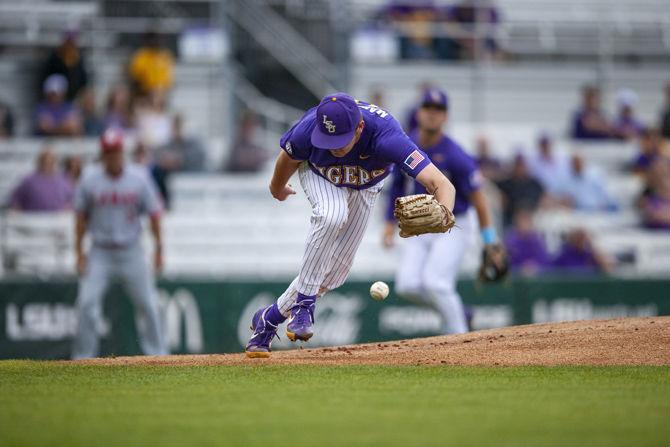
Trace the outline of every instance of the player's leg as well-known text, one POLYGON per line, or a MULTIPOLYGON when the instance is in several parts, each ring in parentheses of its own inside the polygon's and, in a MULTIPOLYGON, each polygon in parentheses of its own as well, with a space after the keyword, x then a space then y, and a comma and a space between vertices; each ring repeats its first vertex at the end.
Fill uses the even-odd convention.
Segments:
POLYGON ((111 274, 110 261, 107 251, 93 247, 89 252, 86 270, 80 279, 76 304, 78 319, 77 331, 73 340, 72 359, 76 359, 96 357, 99 352, 99 332, 98 328, 102 317, 102 302, 109 283, 111 274))
POLYGON ((328 291, 340 287, 346 280, 368 225, 372 211, 383 185, 376 185, 364 190, 348 189, 349 218, 335 243, 338 248, 331 259, 324 281, 320 290, 320 295, 328 291))
POLYGON ((133 246, 118 252, 117 266, 120 277, 135 307, 136 322, 141 348, 145 355, 164 355, 168 354, 163 335, 159 312, 158 301, 153 275, 146 262, 144 251, 139 243, 133 246))
POLYGON ((452 229, 450 233, 437 235, 432 245, 426 261, 423 273, 423 277, 426 295, 432 302, 434 306, 441 314, 443 321, 443 329, 445 333, 463 333, 468 331, 466 318, 462 301, 456 287, 460 266, 466 249, 470 241, 473 221, 471 214, 467 214, 459 220, 459 226, 452 229))
POLYGON ((408 300, 423 304, 427 303, 423 281, 423 276, 424 268, 434 235, 430 234, 426 234, 420 236, 409 238, 403 241, 400 249, 401 257, 395 275, 395 290, 398 295, 408 300))
POLYGON ((307 341, 313 334, 314 312, 317 296, 323 284, 333 257, 336 251, 342 249, 336 243, 350 217, 348 195, 348 188, 339 188, 310 170, 307 166, 303 165, 299 171, 301 184, 310 203, 312 208, 311 222, 297 283, 298 294, 293 305, 290 309, 290 319, 286 329, 286 333, 289 339, 307 341))

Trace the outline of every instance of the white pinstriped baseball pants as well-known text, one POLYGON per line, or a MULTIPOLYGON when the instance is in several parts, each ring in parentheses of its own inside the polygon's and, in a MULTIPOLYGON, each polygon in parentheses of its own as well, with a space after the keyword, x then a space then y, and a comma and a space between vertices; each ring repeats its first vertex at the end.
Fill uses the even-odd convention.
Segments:
POLYGON ((402 246, 402 259, 397 270, 395 280, 395 292, 405 298, 434 308, 441 315, 443 332, 447 334, 455 334, 467 332, 467 324, 462 301, 456 287, 460 265, 466 250, 472 241, 476 225, 474 210, 470 209, 464 214, 456 216, 457 226, 448 233, 438 234, 425 234, 405 240, 402 246))
POLYGON ((312 207, 311 223, 299 274, 277 301, 278 308, 284 316, 288 316, 299 292, 306 296, 321 295, 342 285, 346 279, 368 223, 371 212, 382 188, 383 182, 366 189, 359 190, 343 187, 337 187, 324 178, 314 173, 304 162, 299 169, 300 183, 312 207))

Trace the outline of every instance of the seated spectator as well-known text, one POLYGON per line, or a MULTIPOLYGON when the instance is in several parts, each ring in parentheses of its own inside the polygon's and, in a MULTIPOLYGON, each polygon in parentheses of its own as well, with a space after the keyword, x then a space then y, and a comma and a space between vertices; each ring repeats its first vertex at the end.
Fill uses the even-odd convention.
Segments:
POLYGON ((533 223, 533 216, 531 212, 527 210, 521 209, 515 213, 513 220, 513 227, 506 232, 504 239, 504 244, 508 254, 508 258, 511 270, 524 276, 533 276, 541 272, 549 263, 549 258, 545 243, 541 234, 535 230, 533 223))
POLYGON ((157 165, 164 166, 170 171, 193 172, 203 172, 206 168, 206 152, 201 142, 197 138, 184 135, 183 126, 183 117, 178 114, 173 117, 172 134, 171 140, 165 145, 157 149, 156 157, 157 165))
POLYGON ((627 89, 622 89, 617 94, 617 101, 619 109, 618 114, 613 124, 616 137, 623 140, 632 140, 639 136, 645 125, 635 117, 634 108, 638 101, 638 96, 634 91, 627 89))
POLYGON ((584 160, 582 156, 576 154, 572 156, 569 174, 565 180, 558 188, 556 192, 557 196, 562 200, 564 204, 574 209, 581 211, 593 212, 600 211, 615 211, 618 205, 606 190, 603 178, 594 171, 586 168, 584 160))
POLYGON ((512 223, 512 216, 520 209, 536 210, 540 205, 544 197, 544 189, 539 181, 530 175, 526 160, 523 155, 519 154, 515 157, 511 174, 506 178, 496 183, 502 194, 503 208, 503 222, 506 227, 512 223))
POLYGON ((81 156, 77 155, 69 155, 64 158, 62 162, 62 167, 63 175, 68 182, 74 190, 78 182, 82 172, 83 162, 81 156))
POLYGON ((649 169, 647 177, 647 188, 640 202, 640 208, 644 225, 649 229, 670 230, 670 161, 664 158, 659 158, 653 162, 649 169))
POLYGON ((612 126, 603 112, 600 107, 600 90, 593 86, 585 86, 582 91, 582 107, 574 115, 572 127, 572 136, 574 139, 589 140, 599 140, 611 138, 615 136, 612 126))
POLYGON ((79 98, 79 105, 81 112, 83 129, 85 136, 98 136, 104 131, 104 123, 97 111, 94 91, 89 88, 83 90, 79 98))
POLYGON ((660 118, 660 128, 662 136, 667 139, 670 139, 670 82, 668 82, 665 87, 665 105, 660 118))
POLYGON ((434 41, 432 30, 433 24, 439 19, 439 11, 431 0, 424 0, 417 2, 394 2, 385 9, 384 15, 398 26, 401 30, 400 41, 400 57, 403 59, 433 59, 436 57, 434 41))
POLYGON ((74 101, 80 91, 88 85, 88 74, 82 53, 77 44, 78 33, 75 31, 67 31, 64 35, 63 41, 60 46, 54 49, 50 54, 43 67, 41 76, 39 80, 42 86, 46 79, 52 75, 57 74, 64 76, 67 81, 67 87, 66 99, 69 101, 74 101))
POLYGON ((593 245, 590 237, 586 231, 582 229, 575 229, 568 233, 561 247, 557 256, 553 260, 552 265, 554 269, 565 273, 578 274, 609 273, 612 269, 612 264, 608 257, 597 250, 593 245))
POLYGON ((462 0, 448 10, 449 31, 460 47, 460 58, 471 60, 477 58, 488 58, 498 59, 503 56, 495 37, 495 28, 500 19, 498 10, 490 0, 462 0), (475 34, 476 28, 485 33, 480 39, 475 34))
POLYGON ((227 170, 234 172, 254 172, 262 169, 269 156, 268 152, 262 145, 258 144, 256 134, 259 125, 258 118, 252 111, 245 111, 240 120, 231 152, 230 158, 227 165, 227 170))
POLYGON ((488 139, 484 136, 479 136, 476 141, 476 152, 477 156, 476 158, 481 172, 483 176, 493 181, 495 181, 501 178, 503 174, 503 169, 502 164, 498 158, 491 154, 489 143, 488 139))
POLYGON ((10 108, 7 104, 0 102, 0 139, 14 136, 14 117, 12 112, 10 108))
POLYGON ((642 130, 639 137, 639 152, 634 161, 632 162, 631 169, 635 174, 644 174, 655 160, 663 154, 662 150, 664 143, 660 133, 657 129, 647 128, 642 130))
POLYGON ((172 134, 172 126, 171 119, 166 110, 164 96, 157 94, 151 94, 138 100, 135 110, 135 116, 137 135, 138 140, 151 152, 156 148, 168 144, 172 134))
POLYGON ((537 152, 529 157, 529 168, 532 176, 538 179, 546 191, 550 194, 555 195, 560 187, 567 179, 569 170, 567 157, 561 153, 556 153, 553 148, 553 142, 551 136, 547 133, 542 133, 539 137, 537 143, 537 152))
POLYGON ((13 191, 11 195, 9 204, 11 209, 28 212, 46 212, 59 211, 71 208, 73 192, 72 186, 57 169, 57 159, 51 148, 47 147, 38 154, 36 171, 25 177, 13 191))
POLYGON ((76 136, 81 135, 81 117, 79 111, 74 104, 65 100, 65 94, 67 90, 67 80, 61 74, 54 74, 45 80, 44 87, 45 100, 38 105, 35 116, 36 123, 36 134, 42 136, 76 136))
POLYGON ((139 95, 160 94, 158 95, 165 96, 172 86, 173 82, 174 58, 170 50, 164 47, 162 41, 161 36, 156 32, 150 31, 145 34, 143 46, 136 50, 131 59, 129 70, 130 77, 133 82, 133 86, 139 95))
POLYGON ((104 128, 113 127, 122 129, 126 131, 133 128, 133 120, 130 97, 130 93, 128 89, 125 85, 117 85, 110 91, 107 99, 105 115, 103 121, 104 128))

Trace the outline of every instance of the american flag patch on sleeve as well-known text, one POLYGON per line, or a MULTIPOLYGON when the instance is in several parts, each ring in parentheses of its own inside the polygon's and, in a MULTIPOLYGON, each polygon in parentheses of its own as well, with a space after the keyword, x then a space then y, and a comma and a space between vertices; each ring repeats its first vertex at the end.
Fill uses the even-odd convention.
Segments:
POLYGON ((413 170, 426 158, 417 150, 415 150, 405 159, 404 164, 413 170))

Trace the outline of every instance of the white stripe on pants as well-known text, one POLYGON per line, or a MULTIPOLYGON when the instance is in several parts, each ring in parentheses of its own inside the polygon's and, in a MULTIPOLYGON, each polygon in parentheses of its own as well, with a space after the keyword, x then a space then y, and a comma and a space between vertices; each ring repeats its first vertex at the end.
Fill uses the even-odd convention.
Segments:
POLYGON ((474 214, 471 210, 456 218, 457 224, 449 233, 427 234, 407 239, 403 244, 401 262, 396 273, 395 284, 396 293, 410 300, 417 301, 435 308, 442 317, 444 333, 467 333, 467 324, 461 298, 456 288, 456 283, 461 262, 471 240, 472 232, 475 227, 474 214))
POLYGON ((336 186, 312 171, 304 162, 300 167, 299 174, 301 185, 312 207, 311 223, 299 274, 276 302, 283 316, 288 316, 299 292, 306 296, 321 295, 342 285, 346 279, 368 223, 371 211, 382 188, 381 183, 367 189, 358 190, 336 186))

